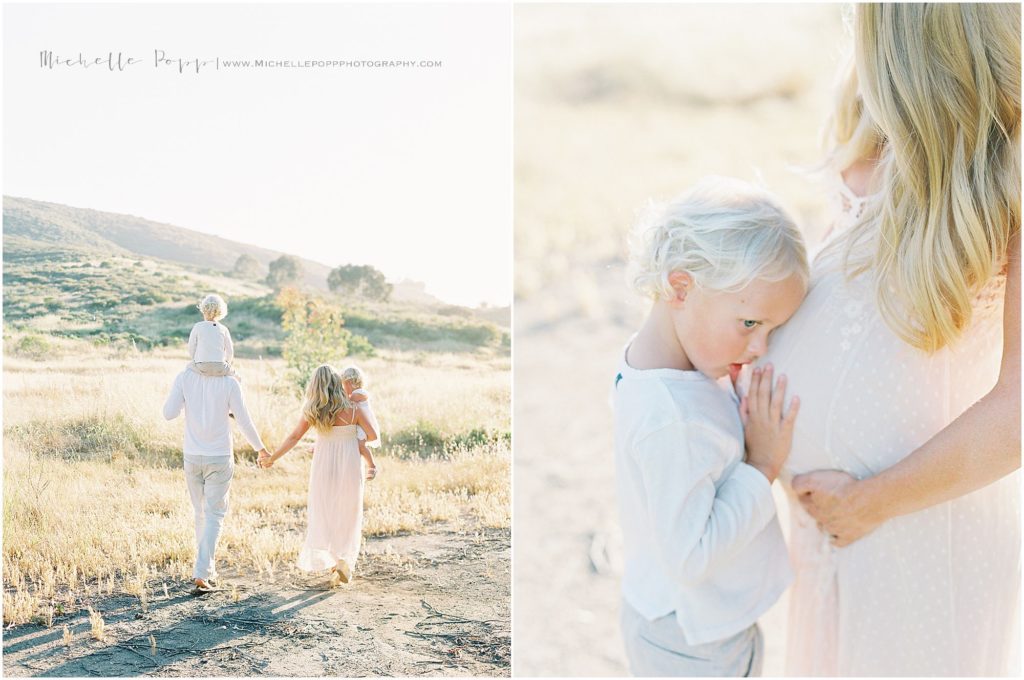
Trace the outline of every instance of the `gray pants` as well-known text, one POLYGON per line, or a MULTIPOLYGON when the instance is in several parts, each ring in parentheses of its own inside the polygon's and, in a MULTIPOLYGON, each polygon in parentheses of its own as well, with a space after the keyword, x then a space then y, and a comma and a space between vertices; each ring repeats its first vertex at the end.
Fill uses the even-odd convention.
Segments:
POLYGON ((193 362, 188 363, 188 368, 201 375, 211 377, 226 376, 230 376, 240 381, 232 366, 226 362, 193 362))
POLYGON ((621 625, 631 675, 642 677, 690 677, 694 676, 743 677, 760 675, 763 663, 764 649, 762 633, 756 624, 733 636, 714 642, 696 645, 687 644, 673 613, 649 622, 627 603, 622 601, 621 625))
POLYGON ((229 491, 234 469, 233 457, 227 457, 198 457, 208 462, 196 463, 185 461, 184 466, 186 482, 194 510, 195 529, 197 548, 197 556, 192 578, 208 579, 216 576, 214 556, 223 520, 227 512, 229 491))

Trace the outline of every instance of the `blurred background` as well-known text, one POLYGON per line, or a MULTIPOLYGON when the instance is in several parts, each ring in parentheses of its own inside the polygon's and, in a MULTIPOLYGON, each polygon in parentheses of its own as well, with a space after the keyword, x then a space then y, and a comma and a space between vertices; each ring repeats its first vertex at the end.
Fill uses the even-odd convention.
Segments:
MULTIPOLYGON (((849 45, 842 5, 517 5, 514 18, 515 112, 514 527, 514 675, 617 676, 628 672, 618 627, 621 544, 615 494, 609 390, 620 350, 641 322, 647 306, 624 283, 625 238, 639 210, 650 200, 669 200, 705 174, 721 174, 759 182, 779 195, 798 220, 812 248, 824 234, 825 194, 806 170, 820 160, 821 129, 830 110, 835 73, 849 45)), ((767 646, 764 675, 782 674, 787 602, 786 595, 761 621, 767 646)), ((775 489, 784 531, 789 524, 783 494, 775 489)))

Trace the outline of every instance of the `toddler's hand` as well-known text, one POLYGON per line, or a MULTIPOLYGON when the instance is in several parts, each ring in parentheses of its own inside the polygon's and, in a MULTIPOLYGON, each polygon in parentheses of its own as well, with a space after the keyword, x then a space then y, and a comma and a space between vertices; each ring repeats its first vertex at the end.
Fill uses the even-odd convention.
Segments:
POLYGON ((746 462, 761 471, 770 483, 777 477, 790 452, 794 425, 799 409, 799 398, 794 396, 790 402, 788 411, 783 416, 783 404, 786 388, 786 377, 781 374, 772 390, 772 365, 753 369, 749 390, 741 400, 740 413, 744 425, 747 455, 746 462))

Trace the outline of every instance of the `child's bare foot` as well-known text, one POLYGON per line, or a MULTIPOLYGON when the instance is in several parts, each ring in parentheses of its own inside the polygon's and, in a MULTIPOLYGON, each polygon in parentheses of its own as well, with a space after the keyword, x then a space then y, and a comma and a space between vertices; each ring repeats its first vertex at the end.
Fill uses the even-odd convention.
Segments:
POLYGON ((369 466, 367 470, 366 480, 374 480, 377 474, 377 470, 376 466, 369 466))

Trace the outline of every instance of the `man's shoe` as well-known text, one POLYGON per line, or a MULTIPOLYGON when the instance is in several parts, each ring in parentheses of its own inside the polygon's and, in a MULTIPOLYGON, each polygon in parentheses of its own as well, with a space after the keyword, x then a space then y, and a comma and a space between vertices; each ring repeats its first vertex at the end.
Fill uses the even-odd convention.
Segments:
POLYGON ((190 592, 191 595, 198 596, 206 594, 215 591, 215 588, 210 581, 198 578, 194 580, 194 587, 190 592))

